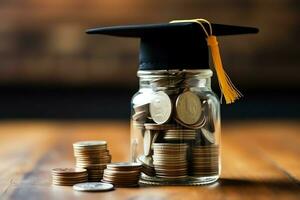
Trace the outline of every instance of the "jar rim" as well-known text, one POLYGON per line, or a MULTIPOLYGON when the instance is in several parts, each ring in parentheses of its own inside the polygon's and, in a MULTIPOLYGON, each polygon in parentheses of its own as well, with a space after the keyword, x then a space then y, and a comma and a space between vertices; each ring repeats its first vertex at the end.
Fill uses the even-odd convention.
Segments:
POLYGON ((210 69, 192 69, 194 70, 189 69, 185 69, 183 70, 138 70, 137 75, 139 77, 150 77, 148 76, 157 77, 176 76, 181 74, 190 77, 194 77, 192 76, 199 77, 208 78, 212 76, 213 74, 212 70, 210 69))

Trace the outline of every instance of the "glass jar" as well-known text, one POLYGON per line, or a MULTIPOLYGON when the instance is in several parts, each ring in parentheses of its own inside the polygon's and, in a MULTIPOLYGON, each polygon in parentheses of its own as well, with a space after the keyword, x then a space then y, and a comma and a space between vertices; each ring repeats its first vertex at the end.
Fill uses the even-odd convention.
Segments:
POLYGON ((155 70, 151 71, 143 70, 138 71, 137 75, 140 79, 140 87, 138 92, 133 96, 131 104, 132 109, 131 122, 131 161, 142 163, 142 174, 140 179, 140 183, 156 185, 199 185, 211 183, 217 180, 220 175, 220 135, 221 131, 220 122, 220 104, 218 98, 211 89, 211 81, 212 71, 208 69, 203 70, 155 70))

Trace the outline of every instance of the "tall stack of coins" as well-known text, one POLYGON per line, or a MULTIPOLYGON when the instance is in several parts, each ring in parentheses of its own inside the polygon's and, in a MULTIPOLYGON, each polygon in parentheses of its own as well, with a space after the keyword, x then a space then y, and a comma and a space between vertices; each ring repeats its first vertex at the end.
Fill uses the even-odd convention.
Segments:
POLYGON ((175 178, 173 179, 183 178, 187 177, 187 171, 188 167, 187 158, 187 151, 188 145, 184 143, 179 144, 161 143, 154 143, 153 145, 154 149, 153 162, 155 170, 156 176, 162 178, 175 178))
POLYGON ((83 168, 87 170, 88 174, 88 180, 91 181, 99 181, 101 180, 103 176, 103 172, 106 167, 107 163, 111 163, 111 156, 108 149, 107 150, 107 145, 106 141, 83 141, 81 142, 73 143, 74 155, 76 159, 76 167, 83 168))
POLYGON ((78 183, 87 182, 88 180, 88 176, 87 171, 86 169, 76 168, 54 168, 56 169, 52 169, 52 183, 55 185, 67 186, 71 186, 78 183))
POLYGON ((117 187, 134 187, 138 186, 141 170, 141 164, 135 163, 128 163, 125 162, 121 163, 116 163, 108 164, 107 167, 104 171, 103 179, 102 182, 105 182, 110 183, 117 187))
POLYGON ((220 172, 218 172, 219 168, 218 169, 219 159, 219 150, 218 145, 211 145, 209 146, 196 146, 192 148, 192 164, 190 168, 191 170, 191 174, 195 176, 211 176, 216 175, 220 172))

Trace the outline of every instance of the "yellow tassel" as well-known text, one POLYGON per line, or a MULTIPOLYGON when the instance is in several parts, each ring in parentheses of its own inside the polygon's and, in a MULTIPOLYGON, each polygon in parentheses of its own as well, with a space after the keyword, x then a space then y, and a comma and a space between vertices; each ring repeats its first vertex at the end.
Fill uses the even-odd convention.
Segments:
POLYGON ((225 71, 222 64, 219 48, 216 36, 215 37, 212 33, 212 27, 209 21, 208 21, 204 19, 192 19, 188 20, 174 20, 169 23, 174 23, 193 22, 198 23, 202 28, 204 32, 207 37, 207 43, 210 48, 211 53, 214 65, 214 67, 216 71, 220 89, 225 98, 226 104, 229 104, 234 102, 238 99, 243 96, 239 91, 234 85, 225 71), (202 23, 207 23, 209 26, 209 31, 207 31, 202 23))
POLYGON ((211 35, 207 37, 207 41, 208 45, 210 48, 213 61, 215 69, 217 74, 219 85, 220 88, 225 98, 226 104, 229 104, 242 97, 242 95, 236 88, 223 68, 221 58, 218 44, 216 36, 212 35, 211 35))

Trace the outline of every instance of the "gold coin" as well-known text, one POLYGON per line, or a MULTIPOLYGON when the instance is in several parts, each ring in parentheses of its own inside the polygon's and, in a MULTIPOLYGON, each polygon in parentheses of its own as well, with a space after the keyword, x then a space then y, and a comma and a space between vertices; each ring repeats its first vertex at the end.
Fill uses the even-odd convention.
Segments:
POLYGON ((176 100, 176 115, 181 122, 188 125, 192 125, 198 122, 201 116, 202 111, 202 107, 201 102, 198 96, 192 92, 190 91, 186 91, 178 96, 176 100))

